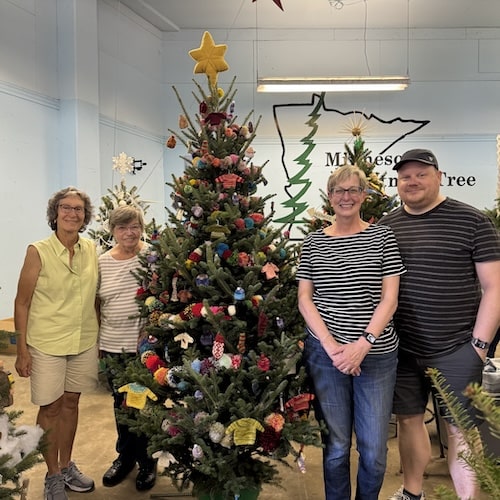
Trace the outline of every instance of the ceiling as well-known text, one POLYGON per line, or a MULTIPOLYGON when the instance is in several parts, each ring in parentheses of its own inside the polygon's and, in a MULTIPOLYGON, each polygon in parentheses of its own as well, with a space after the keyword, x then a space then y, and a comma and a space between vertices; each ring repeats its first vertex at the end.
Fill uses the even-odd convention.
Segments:
POLYGON ((491 27, 500 28, 500 0, 247 0, 117 0, 161 31, 170 32, 193 29, 281 29, 348 28, 365 27, 365 14, 367 28, 445 28, 468 27, 474 28, 491 27), (281 2, 283 11, 277 6, 281 2))

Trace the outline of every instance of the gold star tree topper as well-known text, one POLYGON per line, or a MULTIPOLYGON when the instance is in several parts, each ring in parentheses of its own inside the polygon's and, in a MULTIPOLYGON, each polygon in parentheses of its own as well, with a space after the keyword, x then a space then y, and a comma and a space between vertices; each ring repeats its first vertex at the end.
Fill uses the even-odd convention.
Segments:
POLYGON ((204 73, 208 76, 210 84, 214 88, 217 84, 217 73, 230 69, 227 63, 224 59, 224 55, 228 45, 222 44, 216 45, 211 34, 206 31, 202 38, 202 42, 199 48, 195 49, 189 51, 189 55, 197 62, 194 69, 194 73, 204 73))

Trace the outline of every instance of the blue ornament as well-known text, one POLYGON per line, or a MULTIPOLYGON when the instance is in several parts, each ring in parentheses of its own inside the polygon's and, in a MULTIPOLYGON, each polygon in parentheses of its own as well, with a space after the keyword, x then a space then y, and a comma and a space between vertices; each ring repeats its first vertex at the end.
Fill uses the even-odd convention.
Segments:
POLYGON ((209 284, 209 276, 206 274, 200 274, 196 276, 195 281, 196 285, 200 287, 201 286, 208 286, 209 284))
POLYGON ((235 300, 240 301, 245 299, 245 290, 241 287, 237 287, 233 295, 235 300))

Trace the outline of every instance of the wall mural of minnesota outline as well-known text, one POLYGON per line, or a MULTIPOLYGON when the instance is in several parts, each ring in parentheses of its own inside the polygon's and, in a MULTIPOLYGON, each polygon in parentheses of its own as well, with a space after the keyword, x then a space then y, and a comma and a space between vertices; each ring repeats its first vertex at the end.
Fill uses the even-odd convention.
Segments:
MULTIPOLYGON (((313 93, 309 102, 288 104, 279 104, 273 105, 273 115, 281 146, 281 165, 285 173, 287 181, 283 188, 287 198, 280 203, 288 213, 274 222, 289 225, 289 231, 294 224, 304 224, 304 214, 308 207, 305 196, 313 183, 307 175, 312 166, 310 155, 316 146, 315 137, 325 120, 329 131, 346 130, 346 119, 361 119, 369 128, 373 123, 388 129, 390 140, 380 151, 374 152, 374 155, 382 155, 399 142, 408 136, 415 133, 430 123, 430 120, 419 120, 397 117, 389 120, 385 120, 373 114, 368 114, 355 110, 345 112, 325 106, 325 94, 313 93), (300 140, 304 147, 303 152, 291 160, 287 159, 286 136, 280 123, 279 116, 288 109, 304 108, 308 117, 304 122, 305 130, 300 140), (340 121, 337 127, 331 125, 331 115, 340 121)), ((338 135, 334 132, 330 136, 338 135)), ((322 134, 323 139, 326 134, 322 134)))

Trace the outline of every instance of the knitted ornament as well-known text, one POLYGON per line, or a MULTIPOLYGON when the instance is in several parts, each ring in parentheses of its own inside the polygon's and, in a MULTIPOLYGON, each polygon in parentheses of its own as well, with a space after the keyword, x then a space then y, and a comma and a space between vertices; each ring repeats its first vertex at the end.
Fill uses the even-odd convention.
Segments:
POLYGON ((146 362, 145 360, 145 365, 150 372, 154 373, 158 368, 166 366, 165 362, 156 354, 147 357, 146 362))
MULTIPOLYGON (((151 264, 155 263, 158 259, 158 253, 155 251, 151 251, 147 254, 146 258, 147 262, 151 264)), ((157 239, 159 236, 157 233, 156 235, 157 239)))
POLYGON ((257 332, 258 330, 258 336, 263 336, 267 327, 268 321, 268 319, 266 315, 261 311, 259 314, 258 319, 257 332))
POLYGON ((160 470, 164 470, 168 469, 171 465, 177 463, 177 461, 173 455, 169 452, 161 451, 156 451, 152 456, 156 461, 157 459, 157 465, 160 470))
POLYGON ((180 434, 181 434, 181 429, 178 427, 174 425, 169 425, 165 428, 165 432, 171 437, 174 437, 180 434))
POLYGON ((209 415, 207 412, 201 411, 194 416, 193 421, 196 426, 197 426, 203 423, 203 422, 209 415))
POLYGON ((251 299, 252 304, 254 307, 258 307, 263 300, 263 296, 261 295, 254 295, 251 299))
POLYGON ((159 318, 161 317, 162 313, 160 310, 153 310, 148 316, 148 320, 151 326, 157 326, 158 324, 159 318))
POLYGON ((153 296, 149 296, 144 302, 145 306, 147 307, 150 312, 157 310, 161 310, 163 308, 163 304, 155 297, 153 296))
POLYGON ((265 273, 267 279, 269 280, 277 277, 277 272, 279 272, 279 269, 274 263, 268 262, 262 267, 261 272, 265 273))
POLYGON ((208 274, 205 274, 203 273, 196 276, 195 281, 196 286, 200 287, 204 286, 208 286, 210 282, 208 274))
POLYGON ((159 367, 154 373, 154 378, 158 384, 163 386, 167 385, 167 381, 166 379, 168 371, 168 368, 164 367, 159 367))
POLYGON ((301 416, 300 415, 308 412, 310 408, 311 403, 314 399, 314 395, 310 393, 303 393, 293 397, 285 403, 285 410, 286 408, 288 418, 293 420, 301 416))
POLYGON ((260 370, 265 372, 270 370, 270 361, 268 357, 265 354, 261 353, 259 358, 257 362, 257 365, 260 370))
POLYGON ((224 352, 224 337, 219 333, 217 333, 212 347, 212 351, 213 357, 217 360, 219 360, 222 356, 224 352))
POLYGON ((192 305, 188 305, 179 313, 179 317, 184 321, 186 321, 192 319, 194 316, 193 311, 193 307, 192 305))
POLYGON ((203 458, 204 454, 203 450, 200 445, 196 444, 193 445, 192 454, 193 458, 197 459, 198 460, 202 458, 203 458))
POLYGON ((217 244, 215 248, 216 253, 222 258, 225 251, 229 249, 229 246, 225 243, 221 242, 217 244))
POLYGON ((248 266, 252 265, 251 260, 251 258, 249 254, 245 252, 239 252, 238 255, 238 265, 242 267, 248 266))
POLYGON ((202 360, 201 364, 200 373, 203 375, 207 375, 214 369, 214 365, 213 361, 209 358, 206 358, 202 360))
POLYGON ((238 218, 233 221, 235 222, 233 222, 237 230, 241 230, 245 229, 245 222, 242 218, 238 218))
POLYGON ((259 446, 262 447, 263 451, 267 453, 272 453, 277 450, 280 444, 281 433, 277 432, 271 427, 266 427, 264 431, 259 435, 258 442, 259 446))
POLYGON ((172 290, 171 299, 173 302, 177 302, 178 301, 177 290, 178 275, 174 275, 172 279, 172 290))
POLYGON ((170 327, 170 319, 171 315, 167 313, 162 313, 158 318, 158 326, 161 328, 166 329, 170 327))
POLYGON ((225 432, 224 425, 219 422, 215 422, 210 426, 209 431, 209 436, 210 440, 214 443, 220 443, 224 436, 225 432))
POLYGON ((222 184, 223 188, 226 189, 233 189, 235 188, 237 183, 241 183, 245 180, 240 176, 236 174, 232 173, 228 173, 220 176, 215 179, 216 182, 222 184))
POLYGON ((234 443, 233 436, 232 434, 225 434, 219 444, 223 447, 228 449, 232 448, 234 443))
POLYGON ((203 253, 201 248, 199 247, 198 247, 189 254, 188 258, 185 262, 186 267, 187 269, 191 269, 196 263, 200 262, 203 253))
POLYGON ((264 428, 258 421, 252 418, 246 417, 247 418, 242 418, 235 421, 226 429, 226 434, 233 434, 234 443, 238 446, 255 444, 257 431, 263 432, 264 428))
POLYGON ((157 356, 155 352, 152 350, 146 350, 148 351, 144 351, 141 355, 141 363, 144 365, 146 365, 147 359, 152 356, 157 356))
POLYGON ((231 356, 225 353, 217 360, 217 365, 218 367, 227 369, 231 368, 232 364, 231 356))
POLYGON ((188 385, 182 378, 182 375, 185 369, 181 366, 177 366, 170 369, 167 374, 167 384, 174 389, 178 389, 182 391, 187 389, 188 385))
POLYGON ((233 355, 231 359, 232 368, 235 369, 236 369, 240 368, 242 360, 242 356, 239 354, 237 355, 233 355))
POLYGON ((285 418, 280 413, 276 413, 274 412, 269 415, 264 420, 266 425, 273 428, 276 432, 281 432, 285 423, 285 418))
POLYGON ((246 334, 245 332, 241 332, 239 336, 237 347, 239 353, 244 354, 246 349, 246 334))
POLYGON ((173 338, 175 341, 180 342, 180 346, 182 349, 186 349, 190 346, 188 345, 194 342, 193 336, 192 338, 187 332, 182 332, 184 333, 179 334, 173 338))
POLYGON ((262 224, 262 223, 264 219, 264 215, 259 213, 251 213, 249 217, 253 220, 255 224, 259 225, 262 224))
POLYGON ((148 397, 154 401, 158 401, 158 397, 148 388, 137 383, 129 383, 119 388, 118 391, 120 393, 126 392, 126 397, 125 402, 127 407, 135 408, 140 410, 144 409, 148 397))
POLYGON ((198 359, 196 359, 191 362, 191 367, 196 373, 200 373, 201 369, 201 361, 198 359))
POLYGON ((153 353, 154 355, 154 351, 152 349, 152 344, 149 343, 147 338, 142 338, 138 344, 138 351, 141 355, 146 352, 149 351, 153 353))

